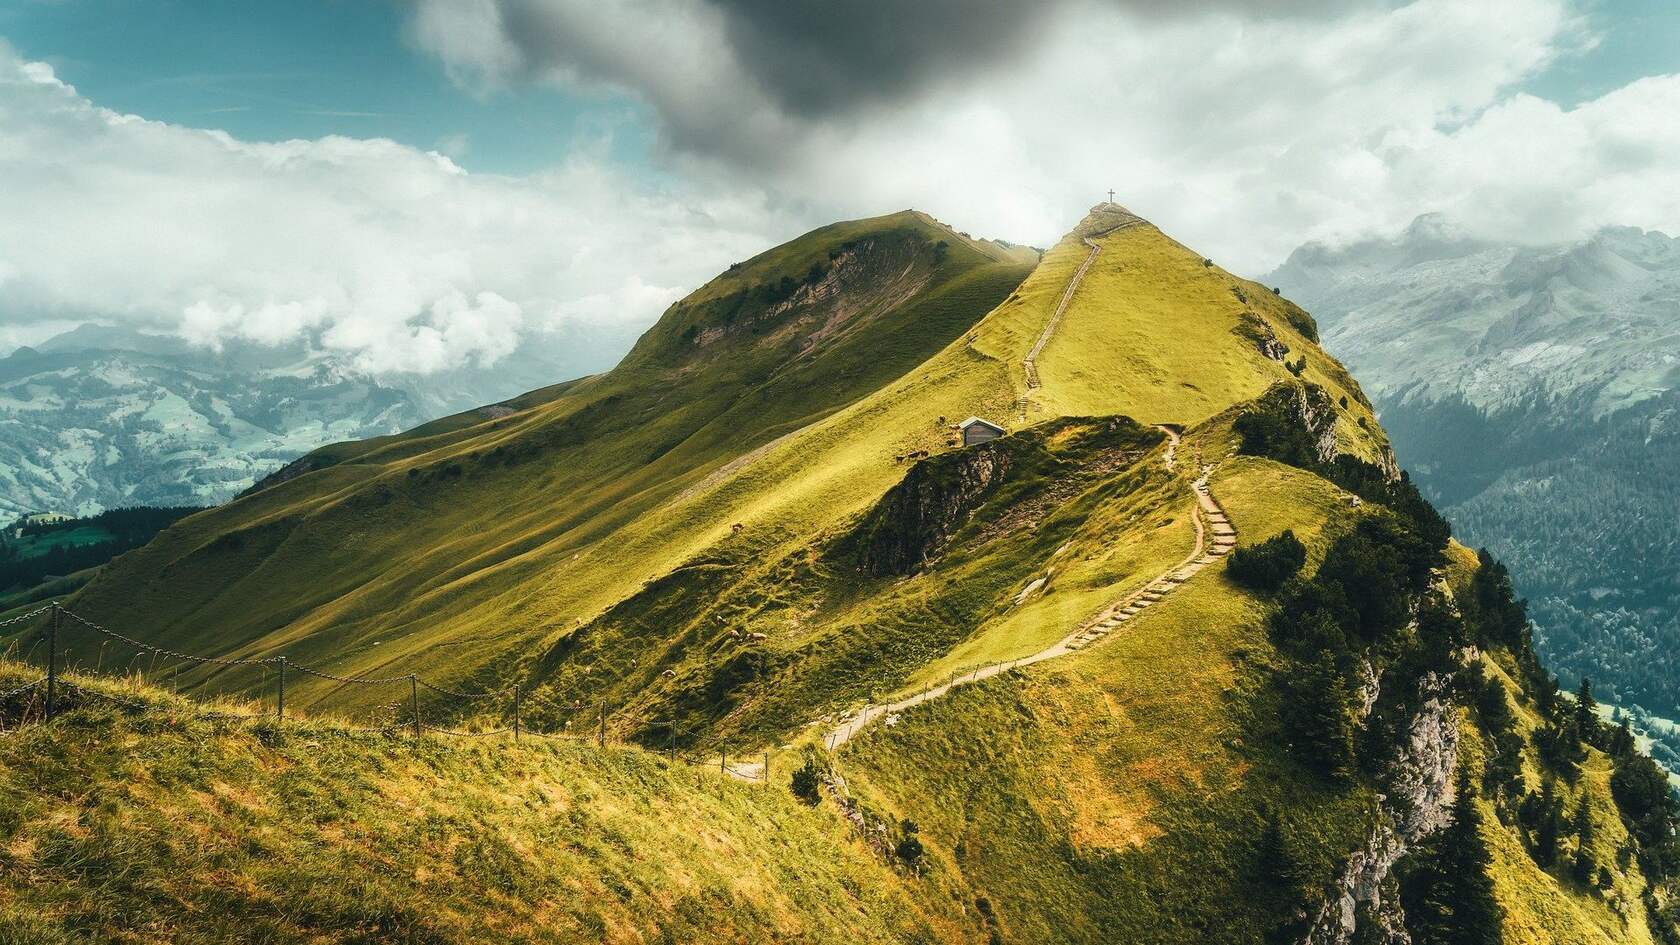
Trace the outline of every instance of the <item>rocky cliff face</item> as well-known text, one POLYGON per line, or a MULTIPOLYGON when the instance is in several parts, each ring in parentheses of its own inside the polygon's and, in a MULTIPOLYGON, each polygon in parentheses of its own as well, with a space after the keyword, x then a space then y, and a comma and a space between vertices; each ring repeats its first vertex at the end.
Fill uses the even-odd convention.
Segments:
POLYGON ((917 462, 902 481, 884 496, 858 529, 859 542, 857 558, 860 569, 874 576, 907 575, 916 572, 930 562, 971 513, 1005 478, 1012 466, 1010 453, 1003 441, 996 441, 917 462))
MULTIPOLYGON (((1394 866, 1414 844, 1447 825, 1454 796, 1453 772, 1457 763, 1458 737, 1455 713, 1449 697, 1449 680, 1431 672, 1420 683, 1421 707, 1412 718, 1406 736, 1385 776, 1386 794, 1364 844, 1349 856, 1304 941, 1304 945, 1350 945, 1360 933, 1363 941, 1397 945, 1409 945, 1411 940, 1404 928, 1404 916, 1391 877, 1394 866)), ((1368 707, 1376 702, 1375 677, 1371 677, 1360 696, 1368 707)))
POLYGON ((1302 385, 1294 389, 1295 397, 1294 409, 1301 424, 1311 437, 1314 451, 1319 462, 1327 463, 1333 460, 1339 450, 1335 430, 1336 413, 1328 393, 1315 385, 1302 385))

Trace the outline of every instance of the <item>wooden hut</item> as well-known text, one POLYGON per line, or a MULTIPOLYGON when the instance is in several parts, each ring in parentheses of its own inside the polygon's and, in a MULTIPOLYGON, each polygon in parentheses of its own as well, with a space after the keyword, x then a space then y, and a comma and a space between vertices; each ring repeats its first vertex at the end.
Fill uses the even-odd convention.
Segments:
POLYGON ((957 428, 961 431, 963 446, 969 446, 985 442, 998 438, 1006 433, 1005 429, 997 424, 976 416, 972 416, 959 424, 957 428))

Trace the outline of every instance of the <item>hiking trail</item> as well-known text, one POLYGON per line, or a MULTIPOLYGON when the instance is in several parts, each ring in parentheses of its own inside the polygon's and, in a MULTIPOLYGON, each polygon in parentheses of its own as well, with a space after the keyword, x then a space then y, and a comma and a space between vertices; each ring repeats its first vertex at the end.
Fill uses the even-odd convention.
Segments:
MULTIPOLYGON (((940 697, 959 686, 985 680, 1008 670, 1066 656, 1091 646, 1160 600, 1236 546, 1236 531, 1210 489, 1208 480, 1215 467, 1205 464, 1191 487, 1197 501, 1191 512, 1196 536, 1193 550, 1178 565, 1097 614, 1051 646, 1027 656, 985 666, 951 676, 946 682, 930 686, 902 699, 878 705, 867 705, 855 714, 841 719, 823 734, 823 742, 831 751, 840 747, 867 725, 940 697)), ((1159 427, 1169 438, 1164 462, 1169 470, 1174 469, 1181 434, 1168 426, 1159 427)))

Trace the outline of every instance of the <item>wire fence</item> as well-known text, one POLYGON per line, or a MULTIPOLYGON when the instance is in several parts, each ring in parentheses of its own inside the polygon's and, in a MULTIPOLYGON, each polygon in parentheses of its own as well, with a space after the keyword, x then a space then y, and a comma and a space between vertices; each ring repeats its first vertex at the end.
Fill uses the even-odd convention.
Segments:
MULTIPOLYGON (((256 710, 232 711, 206 705, 200 715, 226 722, 282 721, 288 718, 286 702, 288 678, 306 677, 349 686, 400 686, 406 688, 405 698, 375 704, 373 724, 345 724, 348 731, 390 735, 405 733, 417 739, 429 733, 454 738, 532 737, 585 744, 592 742, 603 749, 607 743, 607 713, 599 709, 594 733, 534 730, 524 723, 523 704, 530 687, 520 683, 482 691, 466 691, 431 683, 413 672, 386 676, 339 674, 295 661, 285 656, 236 658, 203 656, 151 644, 88 619, 54 601, 31 611, 0 621, 0 631, 46 615, 46 631, 21 658, 26 665, 45 642, 46 675, 0 693, 0 722, 5 721, 7 706, 16 700, 39 701, 40 719, 48 723, 65 710, 61 692, 136 710, 149 707, 147 700, 74 683, 64 677, 67 672, 80 671, 66 640, 66 630, 72 626, 90 632, 107 643, 114 641, 135 651, 119 678, 157 683, 157 660, 175 663, 172 679, 178 692, 182 664, 224 670, 262 670, 264 688, 272 687, 272 711, 259 699, 256 710), (429 697, 479 704, 503 702, 499 726, 480 730, 450 726, 441 717, 427 721, 422 691, 429 697), (148 656, 152 659, 144 671, 135 669, 138 660, 148 656)), ((675 744, 676 726, 669 726, 671 745, 657 753, 675 762, 713 768, 741 780, 769 783, 770 755, 764 752, 762 765, 730 764, 727 750, 715 761, 677 751, 675 744)), ((92 673, 102 674, 106 649, 103 644, 92 673)), ((18 713, 19 720, 31 718, 26 708, 18 713)))

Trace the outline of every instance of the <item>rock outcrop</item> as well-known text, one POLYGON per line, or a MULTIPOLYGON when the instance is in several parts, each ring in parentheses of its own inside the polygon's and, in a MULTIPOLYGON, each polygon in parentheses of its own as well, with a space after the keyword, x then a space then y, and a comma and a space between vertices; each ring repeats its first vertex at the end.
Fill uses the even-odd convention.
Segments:
POLYGON ((1237 326, 1232 329, 1233 333, 1249 341, 1264 356, 1274 361, 1283 362, 1289 352, 1289 348, 1279 340, 1270 324, 1252 311, 1245 310, 1239 317, 1237 326))
POLYGON ((914 573, 931 561, 972 512, 1001 483, 1012 467, 1012 456, 1002 440, 916 462, 904 479, 883 496, 858 529, 857 564, 863 572, 876 576, 906 575, 914 573))
POLYGON ((1457 763, 1458 737, 1456 718, 1449 697, 1449 679, 1430 672, 1419 683, 1422 702, 1407 728, 1406 736, 1385 776, 1387 792, 1364 844, 1347 858, 1304 940, 1304 945, 1350 945, 1361 932, 1363 941, 1395 945, 1411 945, 1392 878, 1393 867, 1412 846, 1447 825, 1454 796, 1453 772, 1457 763))

